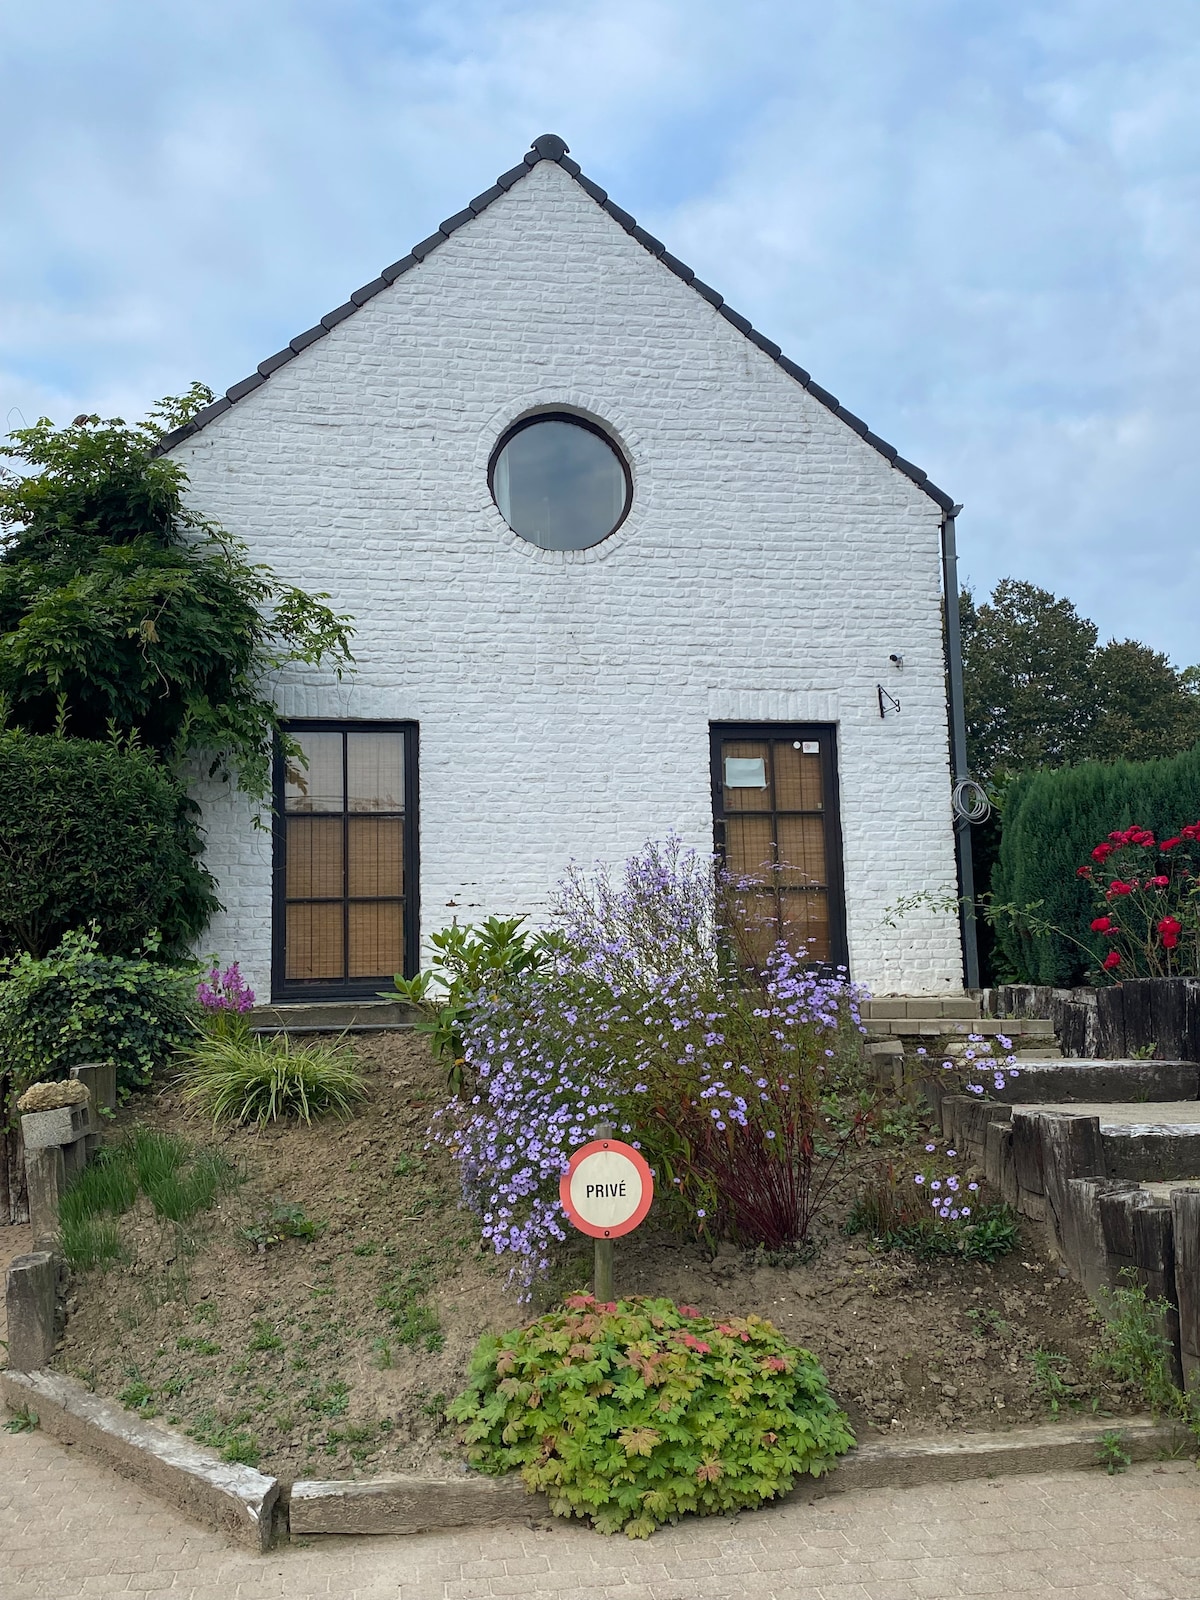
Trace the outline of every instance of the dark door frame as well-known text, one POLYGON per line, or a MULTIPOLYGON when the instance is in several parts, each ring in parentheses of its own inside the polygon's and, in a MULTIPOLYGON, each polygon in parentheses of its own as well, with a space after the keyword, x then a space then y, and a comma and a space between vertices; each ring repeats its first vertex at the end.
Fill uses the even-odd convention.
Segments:
POLYGON ((715 851, 720 862, 725 861, 725 841, 721 744, 728 740, 817 740, 821 745, 823 814, 824 814, 831 960, 821 966, 849 968, 836 724, 824 723, 760 722, 711 722, 710 727, 710 767, 715 851))
MULTIPOLYGON (((419 968, 420 928, 419 789, 419 724, 412 720, 336 718, 287 718, 281 723, 285 732, 400 732, 404 739, 403 910, 404 976, 413 977, 419 968)), ((278 740, 273 758, 271 991, 273 1002, 376 999, 380 984, 374 979, 322 983, 286 979, 286 849, 285 766, 278 740)))

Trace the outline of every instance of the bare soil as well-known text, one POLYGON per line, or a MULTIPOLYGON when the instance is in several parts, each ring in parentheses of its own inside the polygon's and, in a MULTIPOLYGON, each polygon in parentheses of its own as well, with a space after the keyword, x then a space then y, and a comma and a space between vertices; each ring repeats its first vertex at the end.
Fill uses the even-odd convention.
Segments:
MULTIPOLYGON (((340 1477, 417 1467, 443 1469, 459 1456, 441 1408, 462 1386, 471 1349, 482 1332, 513 1326, 528 1316, 507 1284, 507 1268, 480 1250, 474 1217, 460 1208, 451 1161, 425 1137, 430 1115, 446 1097, 444 1072, 419 1034, 361 1035, 354 1045, 368 1074, 369 1099, 349 1121, 219 1132, 185 1118, 170 1088, 144 1098, 121 1113, 115 1133, 141 1122, 217 1148, 242 1171, 245 1181, 183 1229, 157 1223, 142 1201, 123 1223, 130 1262, 81 1276, 71 1284, 66 1332, 55 1362, 62 1369, 281 1477, 340 1477), (279 1201, 321 1226, 318 1238, 256 1244, 279 1201)), ((1135 1409, 1130 1398, 1089 1378, 1088 1361, 1097 1341, 1094 1314, 1080 1288, 1061 1277, 1036 1229, 1024 1226, 1019 1250, 994 1265, 877 1252, 841 1229, 855 1179, 847 1175, 809 1259, 776 1265, 728 1246, 716 1254, 648 1226, 617 1245, 617 1293, 664 1294, 707 1313, 764 1315, 821 1360, 860 1437, 977 1429, 1047 1420, 1082 1407, 1116 1413, 1135 1409), (1054 1398, 1038 1378, 1036 1352, 1066 1358, 1055 1369, 1066 1387, 1054 1398)), ((582 1239, 556 1270, 549 1294, 587 1282, 590 1262, 582 1239)))

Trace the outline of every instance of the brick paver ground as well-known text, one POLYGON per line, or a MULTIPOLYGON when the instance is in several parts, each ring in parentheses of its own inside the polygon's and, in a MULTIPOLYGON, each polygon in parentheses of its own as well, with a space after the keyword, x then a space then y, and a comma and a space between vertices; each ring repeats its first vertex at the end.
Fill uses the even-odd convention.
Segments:
MULTIPOLYGON (((735 1518, 685 1522, 644 1542, 602 1537, 576 1525, 453 1532, 404 1539, 304 1540, 262 1558, 240 1551, 45 1434, 0 1434, 0 1600, 70 1600, 74 1597, 136 1596, 141 1600, 496 1600, 950 1600, 968 1596, 977 1600, 1200 1600, 1200 1475, 1189 1462, 1141 1466, 1113 1479, 1098 1472, 1018 1477, 989 1482, 838 1494, 735 1518)), ((15 1235, 0 1229, 0 1255, 15 1235)))

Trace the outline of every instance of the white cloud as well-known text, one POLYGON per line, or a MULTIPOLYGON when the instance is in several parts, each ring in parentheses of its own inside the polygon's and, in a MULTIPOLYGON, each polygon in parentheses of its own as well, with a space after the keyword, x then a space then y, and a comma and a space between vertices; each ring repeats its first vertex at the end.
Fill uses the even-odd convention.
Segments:
POLYGON ((849 405, 967 505, 960 529, 967 570, 982 587, 1011 571, 1067 593, 1109 633, 1134 633, 1188 661, 1200 656, 1192 615, 1197 576, 1192 523, 1200 482, 1194 374, 1199 356, 1197 34, 1188 0, 1166 0, 1150 13, 1108 0, 843 0, 751 0, 736 9, 699 0, 452 0, 431 6, 370 0, 213 0, 203 8, 68 0, 54 8, 8 7, 0 21, 0 134, 6 154, 0 215, 0 416, 118 410, 129 415, 199 375, 219 388, 233 382, 481 190, 543 130, 562 132, 588 171, 849 405))

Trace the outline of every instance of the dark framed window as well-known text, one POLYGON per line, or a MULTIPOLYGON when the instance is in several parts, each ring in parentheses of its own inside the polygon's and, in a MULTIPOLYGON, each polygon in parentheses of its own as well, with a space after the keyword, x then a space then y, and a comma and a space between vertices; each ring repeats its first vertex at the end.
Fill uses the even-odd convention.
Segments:
POLYGON ((751 953, 760 960, 781 937, 793 949, 803 948, 813 966, 848 965, 835 728, 831 725, 711 724, 711 748, 715 846, 725 868, 745 885, 739 895, 743 922, 750 931, 751 953))
POLYGON ((374 998, 397 972, 415 973, 419 942, 417 794, 417 726, 412 723, 297 720, 286 723, 286 732, 300 746, 303 758, 278 756, 275 765, 273 952, 272 990, 274 999, 374 998))
POLYGON ((632 498, 632 479, 628 463, 612 439, 596 424, 569 413, 537 413, 518 422, 500 438, 489 463, 489 487, 500 514, 517 535, 546 550, 574 550, 588 548, 608 537, 626 519, 632 498))

